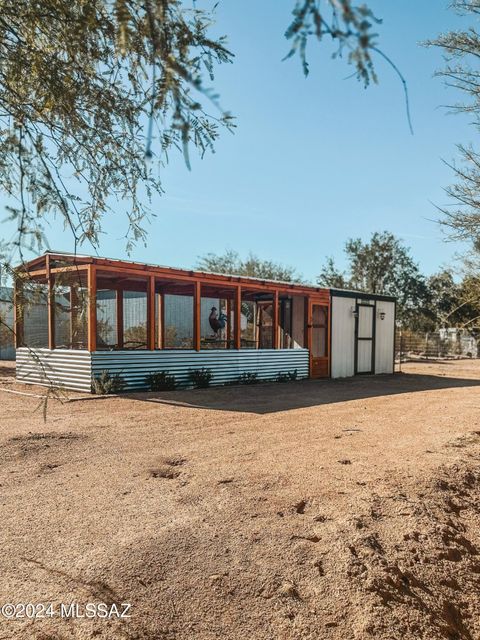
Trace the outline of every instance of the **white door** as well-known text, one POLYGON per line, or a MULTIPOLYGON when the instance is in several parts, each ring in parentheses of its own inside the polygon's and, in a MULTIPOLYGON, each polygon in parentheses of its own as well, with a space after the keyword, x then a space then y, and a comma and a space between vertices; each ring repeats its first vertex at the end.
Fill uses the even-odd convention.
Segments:
POLYGON ((357 304, 357 311, 356 334, 356 360, 355 373, 359 374, 364 373, 373 373, 374 365, 373 354, 374 344, 374 314, 375 306, 363 304, 357 304))

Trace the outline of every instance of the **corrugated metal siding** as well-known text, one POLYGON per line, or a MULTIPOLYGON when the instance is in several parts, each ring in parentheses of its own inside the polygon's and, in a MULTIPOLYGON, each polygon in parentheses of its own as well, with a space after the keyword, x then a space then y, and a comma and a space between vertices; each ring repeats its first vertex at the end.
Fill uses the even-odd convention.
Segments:
POLYGON ((395 303, 384 301, 377 301, 377 307, 376 330, 375 349, 376 347, 375 360, 375 373, 379 374, 384 373, 394 373, 394 348, 395 326, 395 303), (379 316, 381 311, 385 312, 385 317, 382 321, 379 316))
POLYGON ((175 376, 179 385, 188 385, 188 371, 192 369, 209 368, 214 375, 211 385, 220 384, 237 379, 244 372, 257 373, 259 379, 273 379, 279 374, 297 369, 299 378, 307 378, 309 373, 309 352, 305 349, 285 349, 283 350, 210 350, 197 352, 192 350, 138 351, 122 351, 96 352, 92 354, 92 369, 94 375, 98 375, 104 370, 121 375, 125 380, 129 389, 146 389, 145 380, 146 375, 153 372, 166 371, 175 376))
POLYGON ((91 392, 91 355, 88 351, 80 350, 59 349, 51 351, 47 349, 30 349, 23 347, 16 350, 16 378, 23 383, 47 386, 53 384, 68 389, 91 392))
POLYGON ((355 306, 355 299, 346 297, 332 296, 331 339, 331 378, 348 377, 354 375, 354 351, 355 329, 355 318, 351 310, 352 306, 355 306))

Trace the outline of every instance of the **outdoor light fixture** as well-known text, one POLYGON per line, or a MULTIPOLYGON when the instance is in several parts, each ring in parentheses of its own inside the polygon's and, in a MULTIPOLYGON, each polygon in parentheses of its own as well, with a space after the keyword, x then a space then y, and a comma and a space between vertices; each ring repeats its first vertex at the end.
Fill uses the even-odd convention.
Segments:
POLYGON ((379 309, 379 313, 378 313, 380 320, 384 320, 386 315, 385 311, 383 309, 379 309))

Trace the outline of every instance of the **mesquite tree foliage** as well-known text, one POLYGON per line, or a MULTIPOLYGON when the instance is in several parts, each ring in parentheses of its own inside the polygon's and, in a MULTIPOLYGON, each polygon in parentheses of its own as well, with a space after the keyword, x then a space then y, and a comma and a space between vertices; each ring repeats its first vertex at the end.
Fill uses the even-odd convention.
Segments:
MULTIPOLYGON (((18 232, 13 244, 18 248, 32 244, 38 251, 46 241, 45 230, 52 219, 60 217, 78 245, 86 241, 97 246, 105 214, 116 214, 118 200, 125 202, 125 234, 129 244, 146 237, 142 223, 148 214, 149 195, 162 192, 158 165, 167 162, 171 149, 179 149, 189 165, 189 148, 196 147, 201 154, 212 148, 222 128, 233 128, 232 117, 222 109, 211 86, 216 65, 233 61, 225 39, 211 36, 213 13, 184 0, 0 0, 0 190, 9 197, 9 217, 17 222, 18 232)), ((293 19, 285 34, 291 45, 287 58, 297 52, 307 73, 306 44, 309 37, 338 41, 338 53, 348 49, 348 59, 364 84, 376 80, 370 55, 376 39, 371 26, 377 22, 369 10, 349 0, 329 0, 320 6, 319 0, 298 0, 293 9, 293 19)))
MULTIPOLYGON (((439 47, 443 50, 446 62, 445 67, 436 74, 443 78, 447 86, 457 89, 464 99, 448 107, 454 112, 467 114, 477 131, 480 131, 480 34, 474 26, 469 28, 445 33, 434 40, 428 41, 426 45, 439 47)), ((472 145, 457 145, 461 162, 451 165, 457 180, 445 190, 452 201, 450 206, 440 207, 443 217, 442 222, 452 238, 471 241, 476 249, 480 251, 480 152, 472 145)), ((462 15, 480 16, 480 0, 455 0, 452 6, 462 15)))
POLYGON ((204 84, 204 69, 211 78, 215 64, 231 61, 231 56, 222 38, 216 40, 209 38, 210 16, 197 8, 188 9, 178 0, 37 0, 0 0, 0 188, 11 198, 10 217, 18 221, 18 245, 33 241, 37 246, 45 240, 45 226, 53 216, 60 216, 76 240, 97 244, 104 214, 115 210, 114 199, 127 201, 126 237, 131 242, 143 237, 142 221, 147 214, 148 195, 162 188, 149 156, 154 154, 161 162, 172 147, 182 148, 188 163, 188 145, 193 144, 203 153, 213 145, 221 126, 231 126, 230 117, 215 106, 215 97, 204 84), (156 146, 150 150, 148 136, 151 125, 155 125, 156 146))
POLYGON ((338 270, 332 258, 324 265, 317 281, 321 285, 396 296, 398 302, 397 319, 406 326, 413 326, 419 310, 425 306, 428 298, 428 290, 425 277, 421 273, 417 264, 410 254, 410 249, 390 232, 374 232, 369 241, 365 242, 358 238, 348 240, 345 245, 345 252, 348 262, 348 274, 338 270))
POLYGON ((221 254, 208 253, 198 257, 196 266, 199 270, 214 273, 234 274, 236 275, 276 280, 286 282, 302 282, 302 277, 293 267, 269 260, 262 259, 251 252, 244 260, 237 251, 228 250, 221 254))
POLYGON ((356 78, 363 81, 365 87, 372 81, 377 81, 372 58, 372 51, 377 51, 376 39, 377 35, 373 30, 373 25, 382 23, 366 5, 355 5, 349 0, 330 0, 322 5, 318 0, 297 0, 293 13, 293 20, 285 34, 286 38, 292 40, 292 46, 286 57, 290 57, 296 53, 299 54, 305 75, 308 75, 309 69, 306 54, 307 42, 311 35, 322 41, 326 36, 338 44, 334 57, 340 56, 347 50, 347 59, 349 63, 354 65, 356 78))

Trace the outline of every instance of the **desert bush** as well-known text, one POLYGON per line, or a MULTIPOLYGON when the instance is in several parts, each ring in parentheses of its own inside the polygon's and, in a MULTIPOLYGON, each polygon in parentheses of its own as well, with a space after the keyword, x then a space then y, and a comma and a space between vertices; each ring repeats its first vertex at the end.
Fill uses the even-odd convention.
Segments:
POLYGON ((282 383, 296 380, 298 376, 298 371, 296 368, 295 370, 284 373, 281 372, 277 375, 276 380, 277 382, 282 383))
POLYGON ((176 381, 175 376, 164 371, 148 374, 144 380, 151 391, 155 391, 174 390, 177 385, 176 381))
POLYGON ((210 369, 204 368, 199 369, 189 370, 188 376, 190 381, 195 388, 206 388, 210 386, 210 383, 214 376, 210 369))
POLYGON ((258 383, 258 377, 257 373, 249 372, 243 372, 239 378, 238 377, 237 383, 243 385, 247 385, 254 384, 258 383))
POLYGON ((100 373, 100 375, 93 378, 92 389, 93 393, 100 395, 120 393, 125 388, 126 384, 124 380, 119 373, 113 374, 105 370, 100 373))

